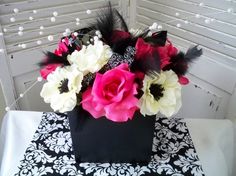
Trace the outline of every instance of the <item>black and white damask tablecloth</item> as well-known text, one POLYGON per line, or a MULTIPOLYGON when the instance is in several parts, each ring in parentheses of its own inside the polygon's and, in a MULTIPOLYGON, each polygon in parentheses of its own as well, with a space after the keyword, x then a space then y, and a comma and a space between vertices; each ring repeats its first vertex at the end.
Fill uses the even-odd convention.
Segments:
POLYGON ((71 137, 68 117, 66 115, 53 113, 43 113, 43 116, 39 126, 30 144, 26 150, 24 157, 20 163, 18 171, 15 175, 18 176, 30 175, 36 176, 49 175, 80 176, 84 175, 95 176, 139 176, 143 175, 148 176, 158 175, 165 176, 203 176, 204 174, 198 157, 188 130, 185 121, 182 119, 173 118, 169 119, 165 118, 157 118, 156 121, 152 152, 153 150, 152 158, 148 165, 143 165, 127 163, 116 164, 114 163, 78 163, 77 168, 76 166, 71 137))

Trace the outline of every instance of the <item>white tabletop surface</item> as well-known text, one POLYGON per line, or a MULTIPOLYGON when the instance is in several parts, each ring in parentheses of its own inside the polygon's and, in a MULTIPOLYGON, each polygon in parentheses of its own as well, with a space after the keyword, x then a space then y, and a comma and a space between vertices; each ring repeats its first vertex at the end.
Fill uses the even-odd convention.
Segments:
MULTIPOLYGON (((234 163, 235 149, 234 127, 231 121, 224 119, 220 120, 204 119, 185 119, 202 165, 206 176, 236 176, 236 172, 233 170, 236 165, 236 163, 234 163)), ((32 138, 34 133, 39 125, 41 118, 42 112, 16 111, 9 111, 5 116, 3 120, 2 125, 0 136, 0 176, 7 176, 14 175, 17 171, 17 167, 20 163, 19 162, 23 157, 24 153, 32 138)))

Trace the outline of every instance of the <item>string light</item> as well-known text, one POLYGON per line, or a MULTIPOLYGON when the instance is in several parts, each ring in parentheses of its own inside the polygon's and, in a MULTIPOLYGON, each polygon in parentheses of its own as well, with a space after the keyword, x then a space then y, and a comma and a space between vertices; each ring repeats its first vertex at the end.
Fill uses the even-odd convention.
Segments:
POLYGON ((71 33, 71 30, 68 28, 66 28, 65 31, 67 33, 71 33))
POLYGON ((23 32, 22 31, 18 31, 18 35, 21 36, 23 35, 23 32))
POLYGON ((206 19, 203 21, 207 24, 211 23, 210 22, 210 19, 206 19))
POLYGON ((54 39, 53 35, 49 35, 48 38, 49 41, 53 41, 54 39))
POLYGON ((34 19, 31 15, 29 18, 30 21, 34 20, 34 19))
POLYGON ((15 22, 17 20, 13 17, 11 17, 10 20, 10 22, 15 22))
POLYGON ((19 9, 15 8, 13 10, 14 13, 18 13, 19 11, 19 9))
POLYGON ((36 43, 38 44, 36 45, 41 45, 42 43, 41 39, 40 41, 39 39, 36 43))
POLYGON ((0 49, 0 53, 4 53, 4 49, 0 49))
POLYGON ((4 33, 0 32, 0 36, 3 36, 3 34, 4 33))
POLYGON ((202 6, 200 7, 204 6, 204 4, 202 1, 200 4, 199 2, 199 6, 202 6))
POLYGON ((24 50, 27 46, 26 44, 21 44, 21 46, 24 50))
POLYGON ((227 11, 229 13, 233 13, 234 9, 233 11, 233 8, 228 8, 227 11))
POLYGON ((54 11, 53 14, 54 17, 57 17, 58 16, 58 12, 54 11))
POLYGON ((179 23, 175 25, 177 26, 176 27, 180 28, 181 26, 181 24, 179 23))
MULTIPOLYGON (((163 29, 162 24, 167 24, 171 22, 177 21, 181 21, 185 24, 189 24, 190 23, 188 19, 192 18, 193 17, 198 18, 203 17, 206 15, 211 15, 223 13, 233 13, 234 11, 234 9, 232 8, 228 8, 228 9, 222 12, 218 13, 199 14, 195 14, 186 18, 180 19, 171 20, 157 25, 157 23, 153 23, 150 29, 156 29, 161 30, 163 29)), ((56 17, 58 16, 58 12, 56 11, 55 11, 51 14, 54 16, 50 18, 51 22, 55 22, 56 20, 55 16, 56 17)), ((91 14, 93 12, 89 9, 84 8, 82 3, 78 0, 74 0, 81 4, 82 8, 83 7, 87 14, 91 14)), ((204 22, 207 24, 214 21, 216 20, 213 18, 208 18, 208 17, 204 19, 204 22)), ((23 32, 24 27, 23 29, 23 26, 22 29, 18 31, 18 35, 21 36, 27 32, 23 32), (20 32, 21 30, 22 32, 20 32)), ((75 26, 76 24, 76 26, 80 25, 80 20, 81 19, 72 17, 76 20, 75 26)), ((204 6, 205 8, 205 4, 202 2, 198 3, 195 3, 195 5, 198 5, 202 7, 204 6)), ((63 36, 68 36, 69 31, 65 31, 64 33, 63 31, 63 36)), ((19 9, 16 8, 12 11, 15 13, 19 13, 19 9)), ((35 42, 39 45, 42 44, 37 40, 35 41, 31 41, 27 43, 35 42), (39 42, 40 44, 38 44, 39 42)), ((47 38, 49 41, 53 41, 53 36, 51 37, 48 36, 47 38)), ((182 25, 181 23, 177 23, 176 26, 176 27, 180 28, 182 25)), ((180 14, 181 13, 177 12, 175 14, 176 17, 180 16, 180 14)), ((43 31, 39 31, 39 35, 43 35, 44 33, 43 31)), ((36 10, 31 11, 35 14, 39 12, 36 10)), ((3 29, 3 30, 5 34, 8 30, 6 28, 3 29)), ((40 30, 44 30, 44 26, 40 26, 40 30)), ((35 19, 31 16, 28 18, 31 20, 35 19)), ((25 45, 23 43, 23 48, 21 43, 21 46, 23 49, 25 45)), ((97 37, 101 38, 102 36, 100 35, 97 37)), ((32 30, 33 29, 30 29, 30 33, 32 30)), ((10 30, 9 34, 11 32, 10 30)), ((1 32, 0 35, 1 37, 1 32)), ((41 39, 40 41, 42 42, 41 39)), ((12 18, 14 18, 13 16, 12 18)), ((28 29, 27 31, 29 31, 28 29)))
POLYGON ((196 18, 200 18, 200 14, 196 14, 195 16, 196 18))
POLYGON ((19 29, 19 31, 23 31, 24 30, 23 26, 21 26, 17 29, 19 29))
POLYGON ((5 110, 6 111, 10 111, 10 107, 6 107, 5 110))
POLYGON ((20 94, 19 95, 19 96, 11 105, 6 107, 5 110, 6 111, 10 111, 12 106, 16 104, 20 99, 24 97, 24 95, 34 87, 37 83, 42 81, 43 80, 42 77, 38 77, 37 79, 30 87, 25 90, 26 91, 20 94))
POLYGON ((50 20, 51 22, 55 22, 56 20, 56 18, 55 17, 51 17, 50 20))
POLYGON ((86 12, 87 14, 91 14, 92 12, 92 11, 88 9, 87 11, 86 9, 86 12))
POLYGON ((43 80, 42 77, 38 77, 37 80, 39 82, 41 82, 43 80))
MULTIPOLYGON (((179 19, 170 20, 163 23, 161 24, 167 24, 173 22, 179 21, 183 21, 184 19, 184 23, 187 24, 189 23, 188 19, 190 19, 194 17, 200 18, 202 16, 200 14, 196 14, 182 19, 181 18, 179 19)), ((202 14, 203 15, 216 15, 220 14, 227 13, 227 11, 221 11, 223 12, 218 12, 202 14)), ((211 22, 216 20, 213 18, 212 18, 208 20, 212 21, 211 22)))
POLYGON ((187 20, 184 21, 185 24, 189 24, 189 21, 187 20))

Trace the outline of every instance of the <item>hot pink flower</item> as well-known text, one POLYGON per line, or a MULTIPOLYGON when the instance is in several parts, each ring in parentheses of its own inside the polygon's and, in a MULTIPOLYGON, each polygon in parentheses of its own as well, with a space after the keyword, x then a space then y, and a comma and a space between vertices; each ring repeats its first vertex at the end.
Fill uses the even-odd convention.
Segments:
POLYGON ((134 81, 135 79, 135 75, 129 71, 128 64, 122 64, 113 69, 108 71, 102 75, 102 74, 97 73, 94 83, 92 88, 88 88, 82 95, 82 107, 87 111, 95 118, 99 118, 106 115, 106 118, 116 122, 124 122, 128 120, 133 118, 134 113, 137 109, 138 100, 135 96, 137 93, 137 89, 136 91, 137 86, 134 81))
POLYGON ((68 50, 69 40, 67 37, 63 39, 63 43, 61 40, 58 44, 58 48, 54 51, 54 55, 55 54, 59 56, 62 56, 62 54, 67 52, 68 50))
POLYGON ((44 68, 40 70, 41 77, 44 79, 47 79, 47 77, 51 72, 55 71, 57 67, 61 66, 61 64, 51 64, 44 67, 44 68))
POLYGON ((177 48, 175 48, 169 40, 167 40, 166 45, 162 47, 160 46, 158 46, 152 45, 146 42, 141 38, 140 37, 137 41, 135 48, 136 48, 136 53, 135 58, 138 59, 142 59, 149 55, 152 55, 153 52, 158 51, 158 52, 160 59, 161 69, 165 67, 166 65, 170 64, 170 57, 176 55, 178 52, 177 48))

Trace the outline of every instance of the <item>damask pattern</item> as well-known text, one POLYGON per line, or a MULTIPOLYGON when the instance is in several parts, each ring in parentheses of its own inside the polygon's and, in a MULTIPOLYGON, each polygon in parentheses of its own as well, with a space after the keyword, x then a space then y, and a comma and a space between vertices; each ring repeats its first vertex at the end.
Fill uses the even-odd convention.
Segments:
POLYGON ((170 119, 157 117, 156 120, 152 151, 152 158, 148 165, 144 165, 127 163, 76 163, 74 154, 69 126, 69 121, 67 115, 54 113, 43 113, 43 116, 39 126, 30 144, 25 153, 24 158, 21 162, 18 173, 14 176, 44 176, 42 175, 53 176, 59 175, 68 176, 81 176, 85 175, 92 176, 150 176, 154 175, 169 176, 204 176, 203 170, 188 130, 186 124, 183 119, 171 118, 170 119))

